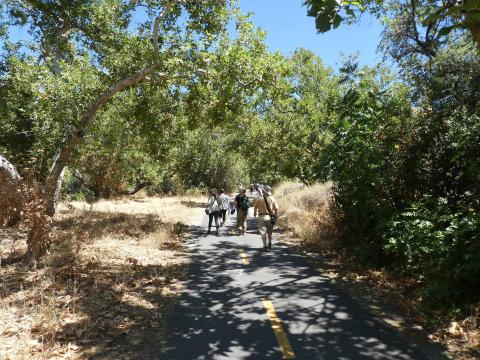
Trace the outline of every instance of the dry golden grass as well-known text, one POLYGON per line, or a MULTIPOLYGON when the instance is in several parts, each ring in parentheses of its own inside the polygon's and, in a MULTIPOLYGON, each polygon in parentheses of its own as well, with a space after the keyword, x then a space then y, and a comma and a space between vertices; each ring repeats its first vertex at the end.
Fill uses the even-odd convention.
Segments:
POLYGON ((182 222, 188 224, 192 224, 198 222, 198 215, 202 213, 197 209, 201 207, 206 198, 194 196, 176 197, 144 197, 141 192, 138 196, 113 200, 101 200, 92 204, 89 204, 85 202, 73 201, 60 207, 59 211, 65 214, 71 209, 88 210, 105 213, 114 213, 144 215, 151 215, 161 217, 164 221, 173 222, 182 222))
POLYGON ((95 354, 102 354, 103 358, 125 358, 138 349, 160 346, 163 338, 164 322, 181 290, 189 257, 183 252, 183 241, 187 224, 193 223, 202 216, 203 208, 197 198, 130 198, 111 201, 101 201, 92 205, 78 202, 61 205, 54 220, 53 246, 49 254, 36 264, 29 264, 20 257, 26 250, 24 230, 20 229, 2 232, 2 256, 5 260, 0 271, 0 359, 68 359, 87 358, 95 354), (12 241, 16 235, 17 239, 12 253, 12 241), (145 344, 146 339, 155 345, 145 344))
POLYGON ((293 182, 283 182, 275 189, 275 195, 281 205, 281 210, 278 224, 281 228, 290 232, 303 248, 320 251, 330 250, 336 246, 336 242, 338 238, 338 234, 332 213, 333 198, 330 183, 322 184, 316 184, 309 186, 293 182))

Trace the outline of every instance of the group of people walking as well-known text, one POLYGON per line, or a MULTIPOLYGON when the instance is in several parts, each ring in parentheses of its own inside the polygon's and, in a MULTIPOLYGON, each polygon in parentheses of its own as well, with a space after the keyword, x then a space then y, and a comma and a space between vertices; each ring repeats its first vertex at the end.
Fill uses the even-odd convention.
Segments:
MULTIPOLYGON (((251 205, 250 198, 246 195, 246 188, 241 187, 232 204, 222 188, 219 192, 215 189, 210 189, 207 207, 205 211, 209 218, 207 234, 210 234, 213 221, 215 221, 216 233, 218 236, 219 228, 225 225, 227 211, 232 215, 236 212, 236 228, 239 235, 244 235, 247 230, 247 222, 248 212, 251 205)), ((264 251, 268 251, 272 246, 272 238, 273 228, 276 222, 278 210, 278 204, 272 193, 271 188, 266 185, 254 187, 258 194, 253 201, 253 216, 258 218, 258 229, 261 235, 264 251)), ((251 185, 250 191, 253 196, 253 189, 251 185)))

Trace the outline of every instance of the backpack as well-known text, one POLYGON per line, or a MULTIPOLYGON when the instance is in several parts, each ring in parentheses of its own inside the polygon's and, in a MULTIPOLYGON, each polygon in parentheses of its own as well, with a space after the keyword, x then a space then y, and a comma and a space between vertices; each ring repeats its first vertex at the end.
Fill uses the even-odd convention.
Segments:
POLYGON ((223 195, 220 195, 218 199, 219 199, 219 203, 221 211, 222 210, 228 210, 229 208, 229 198, 225 194, 221 194, 223 195))
POLYGON ((240 209, 241 207, 244 211, 248 211, 248 210, 250 206, 250 202, 247 196, 242 196, 244 197, 240 197, 240 209))
POLYGON ((218 213, 220 210, 220 205, 217 197, 215 197, 211 205, 211 213, 218 213))

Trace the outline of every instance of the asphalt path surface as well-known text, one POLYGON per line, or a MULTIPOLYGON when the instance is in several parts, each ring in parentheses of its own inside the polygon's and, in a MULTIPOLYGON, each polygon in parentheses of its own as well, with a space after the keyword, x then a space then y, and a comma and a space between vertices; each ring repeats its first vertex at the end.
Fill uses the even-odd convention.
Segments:
POLYGON ((219 236, 206 234, 207 215, 203 227, 194 228, 187 242, 192 255, 192 264, 189 272, 187 286, 169 322, 167 344, 159 359, 183 360, 192 359, 280 359, 284 358, 307 359, 425 359, 428 358, 395 331, 369 313, 345 293, 335 287, 330 280, 309 264, 304 257, 289 250, 286 246, 274 241, 272 251, 262 252, 262 242, 257 230, 257 224, 250 211, 247 234, 242 236, 236 235, 234 217, 230 218, 225 227, 221 228, 219 236))

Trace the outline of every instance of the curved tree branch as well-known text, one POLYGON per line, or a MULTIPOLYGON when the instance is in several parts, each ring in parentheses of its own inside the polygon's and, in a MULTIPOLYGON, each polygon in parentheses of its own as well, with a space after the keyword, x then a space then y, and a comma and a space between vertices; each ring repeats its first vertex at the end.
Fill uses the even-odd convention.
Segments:
POLYGON ((428 38, 428 34, 430 30, 430 28, 427 29, 427 33, 426 38, 425 40, 421 40, 419 34, 417 26, 416 2, 418 0, 410 0, 410 5, 412 13, 411 14, 411 18, 413 33, 414 37, 413 38, 416 43, 424 53, 426 55, 431 58, 435 56, 435 52, 429 45, 430 42, 428 38))
POLYGON ((129 87, 135 86, 143 81, 156 70, 157 66, 159 29, 160 23, 170 12, 174 3, 170 0, 155 19, 152 31, 154 56, 152 63, 143 69, 129 77, 118 82, 110 87, 97 97, 89 107, 82 117, 79 124, 75 130, 67 136, 57 151, 53 164, 45 182, 45 191, 47 198, 47 214, 52 216, 55 211, 55 194, 59 186, 61 186, 61 182, 58 181, 75 147, 83 140, 85 132, 88 126, 94 118, 99 109, 106 103, 116 94, 129 87))

